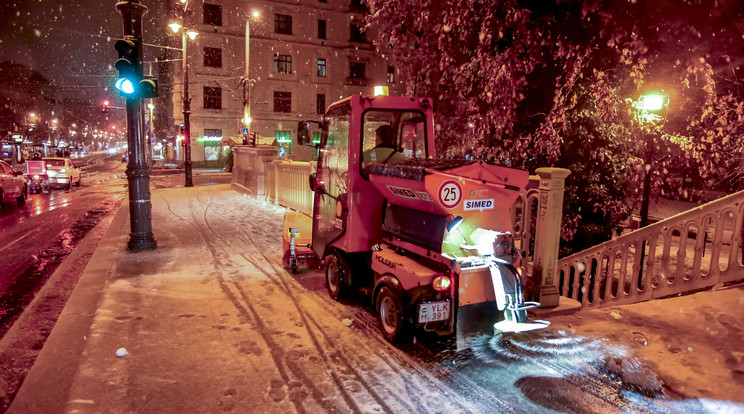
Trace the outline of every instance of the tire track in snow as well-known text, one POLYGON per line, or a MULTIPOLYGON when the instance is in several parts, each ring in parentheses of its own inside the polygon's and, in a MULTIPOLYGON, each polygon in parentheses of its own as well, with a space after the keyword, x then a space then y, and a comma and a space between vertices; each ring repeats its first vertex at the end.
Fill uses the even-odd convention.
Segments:
MULTIPOLYGON (((386 386, 387 378, 383 378, 378 381, 388 395, 397 395, 399 404, 403 402, 407 396, 415 406, 400 407, 407 412, 427 412, 434 408, 442 408, 442 403, 448 403, 461 412, 470 411, 473 407, 466 407, 454 398, 444 396, 452 392, 452 388, 443 388, 441 384, 430 380, 431 372, 426 372, 418 367, 414 367, 410 361, 399 361, 403 364, 397 364, 389 360, 390 355, 381 356, 379 350, 373 350, 369 347, 365 346, 371 353, 375 355, 403 380, 405 386, 405 390, 391 389, 386 386), (418 394, 431 395, 432 386, 439 392, 435 394, 445 400, 427 407, 418 394), (407 379, 400 371, 402 365, 409 365, 408 369, 415 369, 417 377, 415 383, 407 379), (422 385, 418 381, 424 381, 427 385, 422 385)), ((373 389, 367 380, 363 378, 352 362, 335 346, 325 333, 321 324, 305 311, 299 301, 295 299, 294 294, 285 279, 286 272, 279 264, 265 256, 248 232, 238 233, 238 237, 249 242, 254 246, 253 253, 262 257, 270 267, 273 274, 266 271, 248 256, 241 252, 237 252, 285 292, 293 301, 304 321, 309 334, 315 336, 306 320, 310 320, 318 332, 334 350, 334 355, 338 356, 345 367, 352 371, 356 379, 370 392, 381 398, 373 389), (241 237, 243 233, 247 237, 241 237)), ((207 203, 198 197, 196 198, 209 209, 229 222, 233 222, 234 218, 229 216, 215 208, 210 195, 210 199, 207 203)), ((503 412, 511 411, 500 400, 490 399, 491 407, 497 406, 507 409, 503 412)), ((324 354, 323 348, 314 340, 319 353, 324 354)), ((219 204, 220 207, 228 209, 233 206, 219 204)), ((377 341, 382 342, 381 338, 375 337, 377 341)), ((239 211, 238 214, 245 214, 245 211, 239 211)), ((382 346, 391 346, 384 342, 382 346)), ((371 370, 370 375, 376 375, 371 370)), ((229 212, 235 214, 234 210, 229 212)))
MULTIPOLYGON (((191 225, 197 232, 203 240, 214 260, 214 267, 216 274, 215 278, 226 297, 231 301, 240 314, 252 321, 255 328, 264 341, 269 350, 271 357, 278 372, 285 384, 291 383, 294 379, 290 371, 288 371, 282 363, 286 358, 283 349, 275 344, 257 312, 250 302, 246 301, 246 307, 242 305, 237 297, 230 289, 223 276, 219 258, 215 249, 204 230, 196 223, 196 218, 194 212, 193 205, 189 202, 189 210, 194 221, 189 220, 178 214, 173 210, 167 199, 164 196, 163 199, 167 204, 169 211, 175 216, 191 225)), ((307 412, 302 405, 297 393, 289 392, 290 400, 299 414, 307 412)), ((314 388, 311 381, 307 380, 301 381, 311 392, 314 388)), ((322 398, 322 394, 317 390, 311 394, 317 399, 319 394, 322 398)))
MULTIPOLYGON (((401 374, 401 367, 404 371, 413 370, 416 372, 415 381, 424 381, 426 385, 417 383, 416 386, 418 393, 426 394, 431 398, 432 396, 431 392, 433 387, 438 391, 433 398, 441 398, 446 400, 443 402, 435 402, 429 403, 430 407, 441 408, 442 403, 448 403, 456 407, 458 412, 479 411, 477 408, 467 408, 461 403, 454 398, 444 396, 451 393, 452 388, 442 387, 442 383, 430 381, 431 372, 427 372, 410 360, 400 360, 399 358, 400 363, 394 363, 389 360, 392 354, 397 354, 397 350, 377 336, 372 337, 384 347, 389 347, 393 352, 390 354, 384 353, 379 349, 373 349, 367 346, 365 348, 380 359, 384 363, 389 366, 391 371, 401 377, 409 389, 414 385, 401 374)), ((265 260, 271 264, 274 271, 281 275, 287 273, 282 267, 268 259, 261 251, 257 249, 257 245, 249 236, 248 241, 256 246, 255 253, 263 256, 265 260)), ((412 398, 416 393, 404 393, 398 389, 392 390, 387 388, 387 392, 393 395, 402 393, 404 395, 398 395, 399 400, 406 397, 412 398)), ((490 407, 501 406, 504 408, 503 412, 509 412, 510 410, 504 406, 503 402, 490 398, 491 402, 490 407)), ((429 412, 431 408, 424 407, 419 401, 416 412, 429 412)), ((212 208, 213 211, 229 220, 234 219, 212 208)), ((378 383, 383 384, 389 381, 389 378, 380 378, 378 383)), ((323 328, 314 320, 317 327, 323 332, 323 328)), ((471 389, 480 389, 476 386, 471 384, 471 389)), ((264 272, 266 276, 273 279, 273 276, 264 272)), ((324 299, 329 297, 320 295, 319 298, 324 299)), ((328 306, 332 308, 335 303, 334 301, 328 306)), ((239 238, 243 238, 242 233, 237 235, 239 238)), ((244 210, 239 212, 239 214, 245 214, 244 210)), ((370 372, 371 375, 377 375, 373 372, 370 372)), ((446 377, 446 374, 439 377, 446 377)), ((347 363, 351 364, 348 360, 347 363)))
MULTIPOLYGON (((457 412, 486 412, 515 413, 524 412, 495 395, 493 389, 483 387, 484 384, 474 382, 471 378, 445 368, 438 364, 431 364, 408 355, 384 341, 381 336, 372 334, 372 332, 366 332, 382 347, 371 347, 363 345, 370 355, 374 355, 394 373, 402 377, 410 390, 410 381, 406 379, 406 375, 416 381, 416 390, 429 398, 438 398, 445 401, 438 400, 427 404, 436 411, 440 410, 446 404, 452 405, 457 412), (385 351, 386 346, 391 352, 385 351), (431 377, 437 379, 432 382, 431 377)), ((244 218, 246 213, 242 206, 232 203, 218 204, 221 209, 227 210, 229 214, 217 210, 212 203, 212 211, 232 222, 236 222, 244 218)), ((248 235, 250 232, 235 228, 235 237, 247 241, 255 246, 255 253, 261 255, 273 265, 274 270, 286 275, 287 273, 276 260, 272 261, 267 258, 248 235)), ((337 309, 337 303, 325 295, 314 295, 312 299, 319 300, 326 306, 329 313, 337 309)), ((385 383, 389 379, 370 371, 370 375, 378 376, 380 383, 385 383)), ((432 408, 427 409, 419 406, 417 412, 429 412, 432 408)), ((402 393, 410 398, 418 393, 402 393)), ((364 308, 358 307, 356 311, 368 313, 364 308)))
MULTIPOLYGON (((205 223, 222 243, 249 262, 252 266, 267 277, 270 281, 287 295, 294 305, 303 324, 318 354, 322 357, 337 388, 346 402, 357 412, 364 412, 365 408, 360 406, 357 400, 347 390, 338 368, 332 362, 332 358, 324 350, 320 343, 317 333, 321 334, 329 346, 335 348, 331 340, 322 331, 314 332, 310 327, 309 319, 319 327, 316 321, 308 314, 284 279, 276 271, 275 264, 257 249, 257 244, 248 236, 250 242, 256 249, 256 253, 261 256, 269 267, 273 270, 273 274, 265 271, 263 266, 245 254, 234 249, 209 223, 207 214, 211 205, 211 195, 208 203, 203 202, 197 195, 197 200, 205 205, 204 214, 205 223)), ((387 413, 395 412, 388 405, 381 396, 377 394, 374 390, 352 365, 350 365, 337 350, 336 355, 341 358, 345 369, 353 374, 356 380, 374 400, 375 404, 379 405, 387 413)), ((236 282, 235 286, 245 301, 250 299, 241 284, 236 282)), ((211 211, 218 215, 225 216, 212 208, 211 211)), ((400 407, 410 412, 411 407, 400 407)))

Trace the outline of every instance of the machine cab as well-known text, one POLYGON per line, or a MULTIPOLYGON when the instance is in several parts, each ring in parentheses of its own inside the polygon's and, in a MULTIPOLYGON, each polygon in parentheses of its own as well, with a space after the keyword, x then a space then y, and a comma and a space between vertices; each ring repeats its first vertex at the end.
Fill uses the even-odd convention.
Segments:
MULTIPOLYGON (((331 247, 347 253, 367 252, 381 240, 384 198, 369 181, 368 166, 372 163, 385 164, 394 168, 395 163, 415 163, 416 159, 434 158, 434 133, 431 101, 427 98, 421 98, 355 95, 330 105, 321 124, 321 140, 319 146, 317 173, 311 184, 315 191, 313 237, 313 250, 321 257, 325 257, 331 247)), ((311 134, 309 122, 300 122, 298 137, 299 143, 309 143, 311 134)))

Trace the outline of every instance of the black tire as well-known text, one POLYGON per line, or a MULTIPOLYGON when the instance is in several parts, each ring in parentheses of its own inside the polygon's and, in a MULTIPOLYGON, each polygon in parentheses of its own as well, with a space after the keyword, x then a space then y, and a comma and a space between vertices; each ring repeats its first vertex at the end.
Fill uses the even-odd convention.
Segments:
POLYGON ((2 189, 0 189, 0 206, 1 208, 4 204, 4 200, 3 196, 4 197, 2 189))
POLYGON ((27 192, 27 186, 24 185, 21 196, 20 195, 17 199, 17 204, 20 206, 25 204, 28 195, 27 192))
POLYGON ((76 183, 76 187, 80 187, 81 183, 82 174, 81 176, 80 174, 78 181, 76 183))
POLYGON ((347 288, 346 284, 346 279, 349 275, 349 267, 345 260, 340 256, 336 254, 332 254, 327 256, 325 261, 326 265, 326 283, 329 294, 333 299, 338 301, 345 295, 347 288))
POLYGON ((72 181, 72 177, 71 176, 65 188, 67 190, 72 190, 73 185, 72 181))
POLYGON ((376 297, 376 313, 380 330, 385 340, 393 344, 401 342, 408 333, 408 329, 403 318, 403 310, 400 298, 392 289, 387 286, 382 286, 376 297))

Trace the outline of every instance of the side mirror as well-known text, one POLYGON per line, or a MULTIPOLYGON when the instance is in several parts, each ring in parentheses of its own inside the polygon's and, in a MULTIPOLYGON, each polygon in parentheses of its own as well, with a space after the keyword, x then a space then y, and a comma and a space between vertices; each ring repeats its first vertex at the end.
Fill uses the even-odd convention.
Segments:
POLYGON ((306 121, 299 121, 297 131, 297 138, 298 144, 303 145, 312 145, 312 134, 311 129, 310 122, 306 121))
POLYGON ((316 177, 316 173, 311 173, 308 178, 309 178, 309 186, 311 190, 311 191, 315 191, 316 177))
POLYGON ((309 184, 311 191, 317 192, 319 194, 325 194, 325 190, 324 186, 322 182, 317 182, 316 177, 316 173, 313 173, 309 175, 309 184))

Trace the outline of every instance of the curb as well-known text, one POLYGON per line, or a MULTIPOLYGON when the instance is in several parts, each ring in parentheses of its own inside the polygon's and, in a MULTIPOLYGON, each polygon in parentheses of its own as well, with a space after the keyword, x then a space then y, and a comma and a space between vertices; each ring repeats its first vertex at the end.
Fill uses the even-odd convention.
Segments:
POLYGON ((112 266, 111 258, 116 250, 126 248, 115 242, 123 234, 122 229, 129 220, 128 203, 122 202, 84 270, 47 340, 10 406, 8 413, 64 413, 68 396, 78 369, 80 359, 86 344, 86 341, 112 266))

